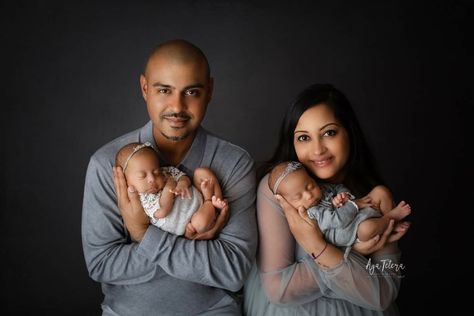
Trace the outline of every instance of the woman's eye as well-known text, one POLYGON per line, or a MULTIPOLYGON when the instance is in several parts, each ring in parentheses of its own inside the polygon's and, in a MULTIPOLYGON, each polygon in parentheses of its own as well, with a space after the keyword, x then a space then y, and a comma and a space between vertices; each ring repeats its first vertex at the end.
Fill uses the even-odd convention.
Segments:
POLYGON ((324 132, 323 136, 335 136, 337 133, 337 131, 335 130, 328 130, 324 132))
POLYGON ((309 136, 307 135, 301 135, 297 137, 297 141, 298 141, 302 142, 307 141, 309 140, 309 136))

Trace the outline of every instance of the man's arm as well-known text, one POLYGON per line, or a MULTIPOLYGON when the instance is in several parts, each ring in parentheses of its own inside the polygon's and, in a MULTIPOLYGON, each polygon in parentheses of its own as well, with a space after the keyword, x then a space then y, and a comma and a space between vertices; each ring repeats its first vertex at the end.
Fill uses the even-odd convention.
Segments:
POLYGON ((157 273, 162 273, 161 269, 137 252, 138 244, 131 242, 124 225, 117 206, 116 195, 112 178, 112 168, 111 163, 104 160, 99 160, 94 156, 89 163, 85 183, 82 219, 82 236, 83 248, 86 264, 91 278, 98 282, 117 284, 135 284, 144 282, 150 279, 157 273))

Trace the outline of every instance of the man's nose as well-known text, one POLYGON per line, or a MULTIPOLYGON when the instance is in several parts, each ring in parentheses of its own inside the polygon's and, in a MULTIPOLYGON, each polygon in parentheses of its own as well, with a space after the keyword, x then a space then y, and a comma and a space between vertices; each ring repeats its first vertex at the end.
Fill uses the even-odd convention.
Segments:
POLYGON ((182 94, 178 94, 178 93, 172 98, 171 98, 169 106, 172 110, 175 113, 179 113, 185 110, 186 108, 185 98, 182 94))

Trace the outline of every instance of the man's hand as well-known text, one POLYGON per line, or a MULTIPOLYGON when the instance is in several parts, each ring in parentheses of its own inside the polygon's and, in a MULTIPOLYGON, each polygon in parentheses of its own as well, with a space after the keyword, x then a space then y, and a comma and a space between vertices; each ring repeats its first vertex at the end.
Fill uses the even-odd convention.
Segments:
POLYGON ((230 215, 229 205, 227 205, 221 209, 219 214, 213 227, 209 230, 205 232, 198 234, 191 224, 192 223, 188 223, 186 227, 184 236, 188 239, 195 240, 210 240, 214 239, 227 223, 229 219, 230 215))
POLYGON ((143 237, 149 225, 149 219, 144 211, 140 201, 138 193, 133 186, 128 187, 121 167, 117 167, 113 166, 113 172, 114 182, 117 198, 118 207, 124 220, 124 223, 133 240, 140 242, 143 237))

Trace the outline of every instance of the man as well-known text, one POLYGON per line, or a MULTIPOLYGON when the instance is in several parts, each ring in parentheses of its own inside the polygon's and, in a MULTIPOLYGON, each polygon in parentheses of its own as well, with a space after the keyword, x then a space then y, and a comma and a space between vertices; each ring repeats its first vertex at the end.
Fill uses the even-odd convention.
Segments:
POLYGON ((102 307, 104 315, 239 315, 240 306, 231 293, 240 290, 255 257, 257 238, 255 218, 255 191, 256 187, 253 160, 244 150, 209 133, 201 125, 214 88, 207 59, 198 47, 184 40, 175 40, 159 45, 149 57, 144 74, 140 78, 141 91, 146 102, 150 120, 145 126, 118 138, 102 147, 90 159, 85 184, 82 224, 82 236, 85 259, 91 278, 101 283, 104 296, 102 307), (140 203, 136 189, 127 186, 121 167, 113 167, 115 154, 119 148, 129 142, 148 142, 156 145, 162 166, 173 165, 192 176, 194 168, 205 166, 214 171, 222 187, 224 197, 229 201, 229 213, 221 212, 214 227, 207 233, 199 235, 190 229, 186 230, 185 237, 173 235, 151 225, 140 203))

